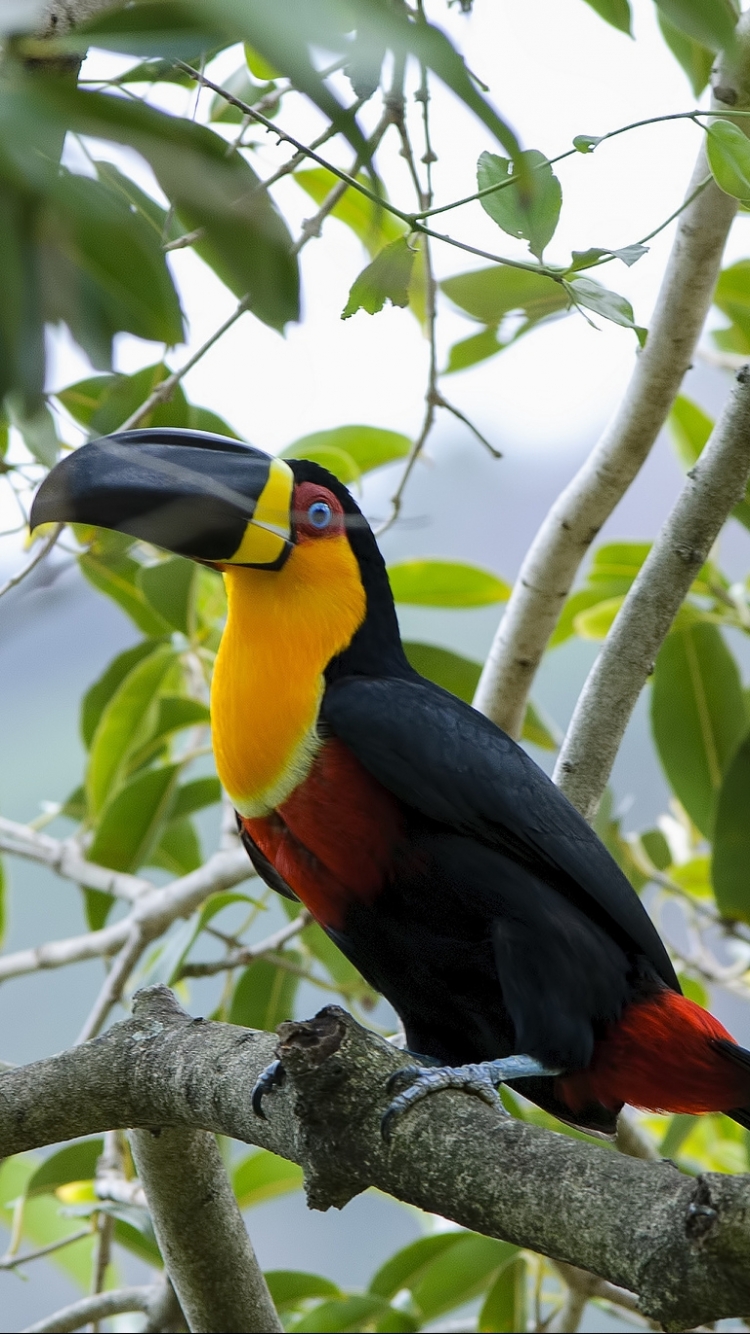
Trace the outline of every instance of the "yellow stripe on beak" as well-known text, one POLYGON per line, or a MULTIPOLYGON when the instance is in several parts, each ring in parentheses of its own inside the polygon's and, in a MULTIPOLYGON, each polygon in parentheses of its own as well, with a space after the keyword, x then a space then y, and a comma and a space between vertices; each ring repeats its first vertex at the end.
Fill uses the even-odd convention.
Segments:
POLYGON ((268 479, 258 500, 251 520, 247 525, 240 545, 226 563, 253 566, 273 565, 279 558, 291 540, 291 517, 294 477, 291 468, 282 459, 274 458, 270 463, 268 479))

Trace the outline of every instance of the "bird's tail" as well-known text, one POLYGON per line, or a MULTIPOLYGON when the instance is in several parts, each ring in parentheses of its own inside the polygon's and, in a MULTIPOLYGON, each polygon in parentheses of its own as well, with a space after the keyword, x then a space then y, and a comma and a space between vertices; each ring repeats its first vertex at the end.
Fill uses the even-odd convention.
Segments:
POLYGON ((739 1047, 717 1018, 688 998, 666 988, 645 999, 630 1003, 617 1022, 596 1045, 590 1067, 557 1080, 556 1091, 573 1110, 594 1099, 609 1108, 624 1103, 649 1111, 694 1114, 721 1110, 750 1129, 750 1052, 739 1047))
MULTIPOLYGON (((737 1043, 719 1038, 714 1040, 712 1045, 723 1058, 731 1061, 745 1073, 750 1085, 750 1051, 741 1047, 737 1043)), ((750 1106, 727 1109, 726 1114, 750 1132, 750 1106)))

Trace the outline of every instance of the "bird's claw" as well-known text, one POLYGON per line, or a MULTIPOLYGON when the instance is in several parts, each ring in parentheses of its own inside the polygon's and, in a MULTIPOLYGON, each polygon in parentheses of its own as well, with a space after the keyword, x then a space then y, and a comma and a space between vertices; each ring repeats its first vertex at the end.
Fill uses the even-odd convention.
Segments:
POLYGON ((456 1067, 425 1068, 417 1066, 400 1067, 388 1080, 387 1089, 390 1094, 400 1088, 381 1120, 381 1132, 386 1143, 390 1140, 395 1122, 416 1104, 432 1094, 445 1089, 458 1089, 476 1096, 505 1115, 507 1114, 487 1068, 479 1064, 456 1067))
POLYGON ((263 1097, 274 1089, 281 1086, 284 1082, 286 1075, 285 1071, 280 1060, 275 1060, 264 1069, 258 1078, 253 1088, 251 1096, 251 1104, 253 1112, 262 1119, 267 1119, 262 1106, 263 1097))

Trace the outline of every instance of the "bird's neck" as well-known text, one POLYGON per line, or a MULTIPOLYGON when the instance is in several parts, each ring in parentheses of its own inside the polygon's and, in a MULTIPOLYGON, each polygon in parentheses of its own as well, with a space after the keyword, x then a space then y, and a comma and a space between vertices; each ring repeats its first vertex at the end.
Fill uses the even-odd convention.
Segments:
POLYGON ((227 621, 216 661, 211 698, 213 741, 218 775, 239 812, 249 817, 266 814, 284 801, 308 773, 319 746, 316 727, 327 664, 348 645, 365 616, 366 601, 359 570, 345 536, 296 546, 280 572, 229 566, 224 574, 228 603, 227 621))

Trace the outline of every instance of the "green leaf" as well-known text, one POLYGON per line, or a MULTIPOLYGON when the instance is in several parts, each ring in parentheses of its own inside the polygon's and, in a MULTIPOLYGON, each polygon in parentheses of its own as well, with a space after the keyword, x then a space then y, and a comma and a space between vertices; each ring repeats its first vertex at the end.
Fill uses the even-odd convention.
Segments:
POLYGON ((657 870, 664 871, 671 865, 672 857, 668 842, 660 829, 653 829, 640 834, 640 841, 648 857, 657 870))
POLYGON ((279 76, 279 72, 253 48, 247 41, 244 45, 244 53, 247 66, 254 78, 264 82, 275 81, 279 76))
POLYGON ((374 1320, 386 1313, 387 1305, 377 1297, 365 1295, 352 1295, 325 1301, 288 1326, 289 1331, 301 1334, 338 1334, 342 1331, 357 1331, 367 1326, 371 1327, 374 1320))
POLYGON ((103 397, 122 377, 109 373, 86 378, 55 393, 55 397, 78 423, 88 428, 91 424, 93 415, 99 406, 103 397))
MULTIPOLYGON (((265 1272, 264 1276, 268 1285, 273 1302, 278 1311, 293 1309, 309 1298, 320 1297, 337 1297, 342 1295, 336 1284, 320 1275, 312 1274, 300 1271, 277 1270, 265 1272)), ((300 1172, 300 1186, 302 1181, 300 1172)))
POLYGON ((164 635, 170 631, 170 626, 150 605, 136 582, 141 566, 128 556, 110 557, 97 542, 79 557, 79 567, 86 578, 92 585, 111 598, 127 613, 141 631, 151 638, 164 635))
POLYGON ((148 656, 135 665, 121 683, 103 710, 92 742, 86 781, 89 809, 95 816, 112 796, 123 779, 127 762, 133 751, 146 740, 153 728, 157 710, 156 700, 165 675, 175 658, 170 645, 160 645, 148 656))
POLYGON ((35 459, 47 467, 52 467, 56 461, 60 445, 53 416, 45 404, 41 404, 32 411, 27 413, 23 409, 18 395, 12 393, 7 395, 5 402, 10 421, 19 431, 28 450, 35 459))
POLYGON ((750 861, 750 822, 747 817, 750 806, 750 739, 745 737, 728 765, 717 801, 713 848, 712 879, 716 901, 722 917, 750 922, 750 880, 748 876, 750 861))
POLYGON ((103 710, 119 686, 134 666, 154 652, 159 642, 146 639, 115 657, 95 683, 91 686, 82 698, 80 725, 82 738, 87 749, 89 749, 103 710))
POLYGON ((443 373, 448 374, 459 372, 493 356, 504 349, 508 345, 498 340, 496 327, 490 327, 477 334, 453 344, 449 350, 448 362, 443 373))
POLYGON ((424 677, 454 694, 468 703, 472 702, 481 672, 481 665, 454 652, 435 645, 406 641, 403 645, 407 657, 412 667, 424 677))
POLYGON ((714 334, 715 341, 729 350, 750 354, 750 260, 743 260, 721 271, 714 293, 713 302, 732 322, 730 328, 721 330, 714 334))
POLYGON ((53 238, 60 232, 55 259, 49 266, 44 289, 46 319, 64 319, 96 367, 107 368, 111 365, 111 341, 119 330, 172 346, 183 340, 183 322, 179 301, 158 233, 146 218, 105 181, 62 171, 50 193, 43 228, 53 238))
POLYGON ((576 634, 582 639, 597 642, 603 642, 606 638, 619 611, 622 606, 624 599, 622 595, 600 601, 591 607, 579 612, 574 618, 573 625, 576 634))
POLYGON ((177 818, 192 814, 198 810, 219 802, 221 798, 221 786, 218 779, 214 777, 205 777, 193 780, 179 787, 175 795, 173 810, 173 817, 177 818))
POLYGON ((138 582, 148 602, 173 628, 188 636, 190 632, 192 594, 195 581, 196 565, 178 555, 157 564, 142 567, 138 577, 138 582))
POLYGON ((412 442, 408 437, 398 432, 364 425, 346 425, 306 435, 293 442, 281 452, 280 457, 292 459, 311 459, 328 468, 345 483, 377 468, 407 457, 412 447, 412 442), (348 477, 341 475, 353 465, 355 475, 348 477))
POLYGON ((733 123, 726 120, 718 119, 707 124, 706 148, 709 167, 716 183, 725 193, 746 203, 750 202, 750 143, 743 132, 733 123))
POLYGON ((415 254, 405 238, 400 238, 385 247, 358 276, 352 286, 347 303, 342 313, 341 319, 347 319, 362 308, 372 315, 382 310, 387 299, 393 306, 406 307, 409 303, 409 286, 415 254))
POLYGON ((536 150, 528 150, 520 154, 514 165, 507 159, 485 151, 478 160, 477 177, 478 190, 482 190, 495 185, 501 186, 525 167, 527 178, 523 190, 520 183, 510 185, 482 197, 480 201, 485 212, 509 235, 527 240, 531 252, 541 261, 545 249, 555 232, 559 218, 562 200, 561 187, 546 157, 536 150))
POLYGON ((695 1126, 698 1118, 693 1115, 677 1114, 672 1116, 668 1127, 659 1147, 659 1157, 671 1160, 679 1151, 682 1145, 695 1126))
POLYGON ((674 792, 699 830, 709 839, 713 831, 716 803, 726 769, 747 729, 746 712, 738 668, 718 629, 706 623, 696 623, 670 633, 659 653, 654 671, 651 707, 652 727, 660 760, 674 792))
POLYGON ((708 84, 715 56, 715 51, 687 35, 668 20, 662 11, 657 10, 657 17, 664 41, 683 69, 688 78, 695 97, 699 97, 708 84))
POLYGON ((717 51, 733 45, 738 12, 731 0, 691 0, 656 0, 657 7, 668 21, 679 30, 703 45, 717 51))
POLYGON ((497 264, 492 267, 457 275, 444 280, 439 286, 453 303, 482 323, 496 328, 506 316, 514 312, 522 312, 530 324, 535 324, 567 310, 569 305, 567 294, 562 284, 541 274, 497 264))
POLYGON ((574 305, 578 308, 587 309, 620 326, 633 329, 641 346, 645 344, 647 330, 635 323, 631 304, 623 297, 591 279, 582 276, 563 281, 563 285, 568 292, 574 305))
MULTIPOLYGON (((384 247, 403 236, 407 230, 405 224, 393 214, 353 188, 348 188, 335 205, 330 215, 350 228, 373 257, 384 247)), ((320 206, 336 186, 341 184, 339 178, 325 168, 316 168, 295 173, 293 178, 300 187, 320 206)), ((369 184, 364 174, 360 173, 356 178, 364 185, 369 184)))
POLYGON ((388 567, 388 574, 395 601, 415 605, 449 607, 477 607, 507 601, 511 591, 510 586, 490 572, 468 564, 437 559, 414 559, 388 567))
POLYGON ((602 136, 578 135, 573 138, 573 145, 576 150, 585 155, 591 153, 602 141, 602 136))
MULTIPOLYGON (((228 153, 225 139, 194 121, 162 113, 140 101, 72 88, 63 81, 44 80, 44 86, 35 80, 33 92, 22 91, 17 96, 22 114, 32 117, 33 122, 66 123, 70 131, 126 144, 145 156, 165 194, 174 206, 186 230, 202 228, 202 238, 194 247, 238 297, 248 297, 248 307, 264 322, 281 330, 288 321, 299 318, 299 276, 288 230, 267 192, 258 188, 259 179, 240 153, 228 153)), ((135 24, 146 9, 158 9, 150 5, 116 13, 132 15, 135 24)), ((361 147, 364 141, 347 126, 361 147)), ((143 221, 129 213, 134 226, 143 221)), ((163 335, 152 332, 144 336, 161 339, 163 335)), ((329 96, 332 109, 338 109, 338 103, 329 96)), ((164 341, 175 342, 173 331, 164 341)))
POLYGON ((628 35, 632 35, 632 18, 629 0, 585 0, 589 5, 601 17, 612 26, 628 35))
POLYGON ((696 404, 684 396, 677 396, 668 418, 668 423, 677 454, 686 470, 692 468, 700 455, 710 436, 714 424, 712 419, 696 404))
POLYGON ((77 1141, 64 1147, 45 1159, 29 1179, 25 1192, 28 1198, 43 1194, 53 1194, 58 1187, 73 1181, 82 1181, 94 1179, 97 1162, 103 1151, 103 1142, 101 1138, 96 1138, 77 1141))
MULTIPOLYGON (((232 1171, 232 1185, 239 1207, 243 1210, 302 1188, 303 1184, 303 1172, 299 1166, 267 1150, 258 1150, 245 1157, 232 1171)), ((303 1294, 313 1296, 318 1295, 322 1296, 335 1295, 335 1292, 321 1291, 303 1294)), ((280 1276, 278 1282, 279 1290, 283 1289, 283 1282, 280 1276)), ((290 1292, 293 1286, 291 1279, 286 1291, 290 1292)))
POLYGON ((553 751, 557 750, 562 742, 562 734, 555 724, 543 716, 540 710, 530 700, 526 705, 521 735, 521 739, 536 745, 543 749, 553 751))
POLYGON ((524 1256, 518 1254, 504 1266, 487 1295, 480 1312, 477 1327, 478 1331, 496 1334, 511 1334, 527 1328, 527 1264, 524 1256))
POLYGON ((414 1301, 425 1320, 429 1321, 473 1298, 493 1281, 498 1269, 517 1253, 518 1248, 512 1244, 471 1233, 459 1233, 459 1239, 451 1249, 449 1256, 437 1258, 431 1265, 427 1266, 411 1289, 414 1301))
POLYGON ((192 821, 187 818, 176 819, 172 818, 164 830, 158 843, 148 856, 148 864, 165 869, 175 876, 183 876, 199 868, 203 861, 199 837, 192 821))
MULTIPOLYGON (((292 972, 266 959, 258 959, 245 969, 238 980, 233 994, 228 1017, 228 1022, 260 1030, 274 1031, 279 1023, 293 1017, 294 1001, 300 979, 292 972)), ((285 955, 291 960, 298 960, 299 956, 288 950, 285 955)))
POLYGON ((456 1247, 467 1234, 462 1231, 447 1231, 423 1237, 401 1249, 388 1259, 376 1272, 369 1285, 369 1291, 389 1300, 405 1287, 413 1291, 432 1264, 442 1259, 456 1247))
POLYGON ((149 860, 149 855, 157 843, 162 827, 170 817, 172 803, 181 767, 175 763, 139 774, 124 785, 107 806, 87 855, 93 861, 122 872, 133 872, 149 860))
MULTIPOLYGON (((249 76, 247 66, 242 66, 222 80, 222 87, 235 98, 249 105, 253 105, 271 90, 272 86, 268 80, 260 83, 254 82, 249 76)), ((212 99, 209 109, 209 119, 212 123, 241 124, 245 118, 245 114, 237 107, 227 101, 222 95, 217 93, 212 99)))
POLYGON ((201 430, 238 440, 242 438, 224 419, 209 409, 188 403, 188 428, 195 430, 201 430))
POLYGON ((163 1262, 149 1218, 145 1211, 133 1209, 128 1211, 128 1219, 118 1216, 113 1210, 114 1218, 113 1236, 116 1243, 120 1245, 146 1263, 157 1269, 163 1268, 163 1262))

